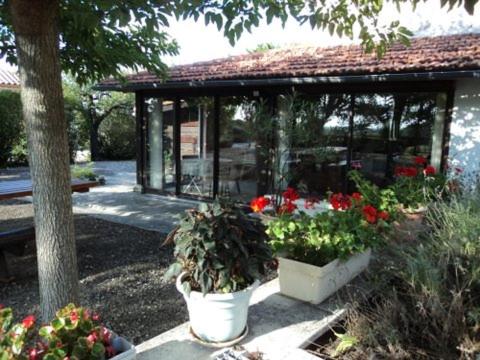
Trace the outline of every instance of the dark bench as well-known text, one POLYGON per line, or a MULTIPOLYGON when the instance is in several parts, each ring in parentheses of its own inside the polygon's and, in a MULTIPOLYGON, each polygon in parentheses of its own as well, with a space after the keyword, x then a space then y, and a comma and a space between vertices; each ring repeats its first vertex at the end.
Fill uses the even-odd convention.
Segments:
POLYGON ((23 256, 25 252, 26 246, 29 241, 35 240, 35 229, 32 225, 32 227, 28 227, 4 232, 0 232, 0 282, 10 282, 13 278, 9 272, 5 256, 5 251, 16 256, 23 256))

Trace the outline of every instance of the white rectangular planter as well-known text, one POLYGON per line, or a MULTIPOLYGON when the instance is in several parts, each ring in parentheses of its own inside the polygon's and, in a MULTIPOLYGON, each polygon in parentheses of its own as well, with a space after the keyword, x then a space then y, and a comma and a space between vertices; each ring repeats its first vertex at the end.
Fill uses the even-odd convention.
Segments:
POLYGON ((109 360, 135 360, 136 358, 136 350, 135 346, 122 337, 118 337, 118 338, 121 343, 121 351, 123 351, 109 360))
POLYGON ((344 261, 337 259, 321 267, 316 266, 284 258, 279 257, 279 276, 280 292, 285 295, 314 304, 319 304, 346 284, 367 268, 371 257, 371 249, 355 255, 344 261))

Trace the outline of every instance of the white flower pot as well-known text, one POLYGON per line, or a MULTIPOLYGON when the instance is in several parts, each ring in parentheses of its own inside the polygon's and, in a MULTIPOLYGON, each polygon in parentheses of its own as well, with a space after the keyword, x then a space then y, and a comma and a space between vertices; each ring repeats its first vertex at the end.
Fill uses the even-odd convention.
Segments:
POLYGON ((114 347, 117 351, 121 351, 120 353, 116 355, 112 358, 109 360, 132 360, 136 359, 136 350, 135 346, 122 337, 118 336, 117 335, 114 341, 116 342, 116 343, 114 347))
POLYGON ((232 293, 222 294, 207 294, 204 296, 201 292, 195 291, 191 291, 189 295, 183 290, 182 281, 185 273, 182 273, 177 279, 176 286, 178 291, 183 295, 188 307, 191 328, 198 337, 208 342, 224 342, 238 338, 246 328, 250 299, 254 290, 260 285, 258 279, 250 286, 244 290, 232 293))
POLYGON ((355 255, 344 261, 337 259, 321 267, 316 266, 284 258, 279 257, 279 276, 280 292, 285 295, 314 304, 319 304, 346 284, 368 267, 371 256, 371 249, 355 255))

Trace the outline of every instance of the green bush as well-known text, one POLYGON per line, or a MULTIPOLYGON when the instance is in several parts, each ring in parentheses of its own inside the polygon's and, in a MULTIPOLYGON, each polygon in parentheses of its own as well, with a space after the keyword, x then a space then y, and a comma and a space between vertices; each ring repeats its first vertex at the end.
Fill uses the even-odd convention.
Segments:
POLYGON ((135 146, 136 142, 135 119, 130 110, 125 110, 121 109, 114 112, 101 123, 99 131, 100 149, 100 155, 102 159, 115 160, 127 160, 134 159, 136 150, 135 146))
POLYGON ((447 202, 439 201, 431 205, 426 220, 428 227, 421 240, 416 244, 404 244, 382 255, 377 269, 372 270, 375 287, 375 296, 366 304, 357 309, 350 311, 347 322, 347 335, 356 339, 357 345, 350 351, 360 358, 383 358, 466 359, 474 359, 480 350, 480 241, 480 224, 478 220, 480 213, 480 196, 474 196, 473 198, 451 199, 447 202))
POLYGON ((8 165, 20 165, 26 163, 26 157, 12 158, 12 149, 16 148, 17 153, 21 153, 20 149, 23 139, 23 144, 26 144, 22 113, 22 106, 19 92, 4 90, 0 92, 0 167, 5 167, 8 165))

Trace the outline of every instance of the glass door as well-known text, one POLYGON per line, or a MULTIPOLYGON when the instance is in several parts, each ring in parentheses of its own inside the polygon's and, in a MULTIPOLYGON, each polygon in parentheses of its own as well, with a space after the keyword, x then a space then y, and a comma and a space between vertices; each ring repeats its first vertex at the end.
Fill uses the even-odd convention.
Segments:
POLYGON ((181 181, 180 192, 187 195, 203 197, 214 197, 213 193, 214 171, 213 166, 214 158, 213 154, 214 150, 213 131, 213 106, 214 101, 213 97, 184 98, 180 102, 180 114, 178 120, 180 123, 180 139, 181 181))
POLYGON ((175 174, 174 132, 174 101, 162 98, 149 98, 145 100, 146 108, 146 125, 147 129, 146 134, 146 187, 152 189, 170 193, 175 193, 176 189, 175 174))

